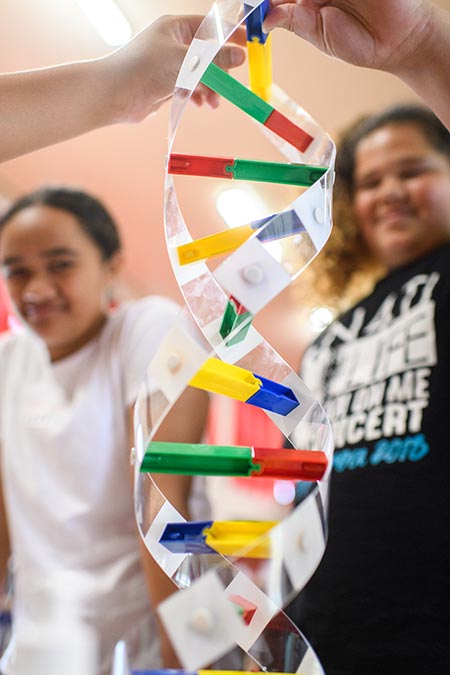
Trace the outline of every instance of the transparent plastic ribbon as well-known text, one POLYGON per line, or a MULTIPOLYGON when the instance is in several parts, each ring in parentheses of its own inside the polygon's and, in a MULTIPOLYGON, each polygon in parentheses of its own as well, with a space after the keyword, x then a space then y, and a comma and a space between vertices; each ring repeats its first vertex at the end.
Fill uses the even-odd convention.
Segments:
MULTIPOLYGON (((282 610, 305 585, 318 566, 326 545, 328 480, 332 461, 333 443, 329 419, 300 378, 252 325, 253 318, 300 274, 324 246, 331 230, 331 199, 335 150, 332 140, 310 116, 274 85, 269 105, 312 138, 303 152, 262 124, 258 126, 280 152, 280 162, 321 167, 321 175, 307 188, 298 188, 298 195, 283 211, 254 225, 254 231, 213 269, 202 258, 187 265, 180 264, 179 248, 193 241, 176 196, 176 177, 166 170, 165 191, 165 237, 175 276, 187 306, 162 342, 149 368, 135 408, 135 507, 138 527, 149 552, 180 590, 156 608, 183 668, 189 671, 210 668, 223 670, 289 672, 317 675, 323 672, 318 657, 297 628, 282 610), (175 402, 207 363, 216 366, 218 360, 231 366, 237 366, 254 375, 259 383, 267 381, 288 389, 299 403, 288 414, 265 410, 295 449, 323 453, 328 463, 321 480, 298 482, 299 503, 279 522, 266 524, 266 530, 230 550, 221 549, 197 553, 169 550, 160 540, 167 527, 186 522, 146 472, 142 471, 145 455, 152 452, 152 439, 175 402), (222 337, 221 326, 231 297, 244 311, 239 324, 222 337), (251 620, 243 620, 244 610, 236 612, 236 597, 246 607, 252 607, 251 620)), ((170 117, 169 157, 186 105, 214 58, 241 24, 264 1, 217 0, 205 18, 190 47, 178 77, 170 117)))

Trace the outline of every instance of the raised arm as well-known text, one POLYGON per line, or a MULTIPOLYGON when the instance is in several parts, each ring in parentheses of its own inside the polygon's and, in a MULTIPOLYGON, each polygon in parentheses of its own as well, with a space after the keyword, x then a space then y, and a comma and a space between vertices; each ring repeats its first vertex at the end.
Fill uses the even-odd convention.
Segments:
POLYGON ((379 69, 396 75, 408 85, 430 106, 450 129, 450 13, 426 0, 296 0, 272 0, 273 8, 266 19, 265 28, 271 30, 276 27, 288 29, 311 43, 327 54, 358 66, 379 69))
MULTIPOLYGON (((198 16, 166 16, 159 19, 123 47, 101 58, 36 70, 0 75, 0 162, 17 156, 79 135, 100 127, 119 122, 137 122, 156 110, 172 93, 180 67, 188 46, 202 19, 198 16)), ((221 51, 219 64, 225 68, 243 63, 244 53, 238 46, 231 46, 221 51)), ((198 104, 205 102, 213 106, 217 105, 217 95, 201 86, 192 99, 198 104)))
MULTIPOLYGON (((3 602, 6 596, 6 586, 8 578, 8 564, 10 556, 10 545, 7 520, 3 496, 3 487, 0 479, 0 593, 2 597, 0 597, 0 604, 3 602)), ((1 453, 1 447, 0 449, 0 455, 1 453)))

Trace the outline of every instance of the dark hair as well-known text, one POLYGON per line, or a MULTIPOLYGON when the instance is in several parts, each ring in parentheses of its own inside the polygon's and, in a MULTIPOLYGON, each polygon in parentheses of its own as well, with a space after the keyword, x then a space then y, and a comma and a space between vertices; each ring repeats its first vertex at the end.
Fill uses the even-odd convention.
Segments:
POLYGON ((48 186, 27 194, 15 201, 12 205, 0 218, 0 229, 19 212, 34 205, 43 205, 60 209, 72 214, 78 221, 81 227, 96 245, 101 252, 104 260, 110 259, 115 253, 121 249, 121 242, 119 233, 115 222, 100 200, 83 191, 68 187, 48 186))
POLYGON ((381 128, 390 125, 401 125, 410 124, 415 125, 434 149, 446 156, 450 162, 450 132, 430 110, 422 106, 413 104, 404 104, 391 107, 381 112, 361 119, 342 135, 339 145, 336 163, 336 181, 346 189, 349 195, 353 194, 354 186, 355 156, 358 145, 365 137, 381 128))

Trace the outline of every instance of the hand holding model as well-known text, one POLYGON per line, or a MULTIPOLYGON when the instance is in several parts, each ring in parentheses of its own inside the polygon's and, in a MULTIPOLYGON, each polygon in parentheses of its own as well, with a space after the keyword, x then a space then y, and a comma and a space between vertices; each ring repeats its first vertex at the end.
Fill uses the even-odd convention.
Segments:
MULTIPOLYGON (((176 78, 189 44, 202 20, 200 16, 165 16, 156 21, 123 47, 104 57, 30 71, 0 75, 0 161, 4 161, 25 153, 74 137, 100 127, 119 122, 137 122, 158 109, 163 102, 170 97, 176 82, 176 78)), ((218 63, 224 69, 241 64, 246 56, 240 47, 232 45, 222 50, 218 63)), ((198 104, 206 103, 214 107, 218 104, 217 95, 200 86, 192 98, 198 104)))
POLYGON ((281 27, 289 30, 310 42, 328 55, 362 67, 379 69, 397 75, 416 92, 441 118, 446 125, 450 126, 450 13, 426 0, 319 0, 272 0, 273 8, 265 22, 265 30, 281 27))
MULTIPOLYGON (((117 122, 132 122, 139 121, 158 109, 163 102, 171 97, 181 65, 190 44, 203 18, 199 16, 163 16, 157 20, 148 28, 139 33, 131 42, 103 59, 108 74, 117 84, 117 122)), ((240 65, 244 62, 245 52, 237 46, 228 45, 218 55, 217 65, 227 70, 231 67, 240 65)), ((206 87, 200 86, 193 94, 193 101, 197 104, 207 103, 215 108, 219 102, 219 97, 206 87)), ((245 45, 245 33, 238 33, 236 39, 245 45)))

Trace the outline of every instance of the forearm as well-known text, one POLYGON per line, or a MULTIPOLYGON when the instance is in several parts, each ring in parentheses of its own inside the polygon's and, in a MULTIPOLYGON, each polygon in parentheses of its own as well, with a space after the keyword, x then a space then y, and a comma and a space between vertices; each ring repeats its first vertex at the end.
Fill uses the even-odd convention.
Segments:
MULTIPOLYGON (((209 400, 205 392, 188 387, 172 409, 155 436, 154 440, 187 443, 200 443, 206 420, 209 400)), ((162 474, 154 475, 153 479, 161 491, 175 509, 186 519, 190 520, 189 505, 189 498, 191 486, 191 477, 184 475, 162 474)), ((150 559, 150 554, 146 550, 143 554, 143 564, 152 603, 155 608, 167 597, 176 590, 174 583, 167 577, 154 560, 150 559)), ((171 644, 160 623, 160 641, 163 666, 167 668, 175 668, 179 665, 171 644)))
MULTIPOLYGON (((8 578, 8 566, 10 555, 10 544, 8 526, 6 512, 3 497, 3 490, 0 483, 0 595, 4 595, 6 590, 6 586, 8 578)), ((0 602, 4 599, 0 597, 0 602)))
POLYGON ((0 162, 20 155, 76 136, 113 122, 116 114, 114 107, 113 79, 103 59, 98 59, 37 70, 10 74, 0 75, 0 162))
MULTIPOLYGON (((205 392, 188 387, 163 422, 153 440, 175 442, 196 443, 200 442, 205 424, 208 410, 208 397, 205 392)), ((191 477, 186 475, 160 474, 153 475, 153 479, 164 496, 181 515, 189 521, 190 516, 188 503, 191 485, 191 477)), ((169 579, 149 553, 144 543, 141 541, 142 563, 152 605, 156 609, 159 604, 176 590, 174 582, 169 579)), ((176 656, 160 622, 159 631, 162 661, 165 667, 178 667, 176 656)), ((130 439, 133 444, 133 409, 129 410, 129 419, 130 439)))
MULTIPOLYGON (((147 585, 150 591, 150 596, 153 607, 156 609, 159 604, 177 590, 175 583, 163 572, 142 543, 142 553, 141 557, 143 570, 147 581, 147 585)), ((158 625, 159 643, 160 648, 161 664, 163 668, 179 668, 180 666, 170 640, 167 635, 156 611, 155 613, 158 625)))
MULTIPOLYGON (((165 573, 151 555, 142 541, 141 544, 142 548, 141 557, 143 570, 145 575, 152 606, 156 610, 159 604, 177 590, 177 586, 165 573)), ((153 479, 173 507, 184 517, 189 521, 190 517, 188 502, 191 480, 189 476, 154 474, 153 479)), ((179 663, 171 642, 156 611, 160 646, 161 663, 164 668, 180 668, 179 663)))
POLYGON ((450 13, 433 5, 432 20, 423 42, 423 48, 417 48, 417 60, 411 59, 409 63, 392 71, 414 90, 436 114, 450 130, 450 13))

